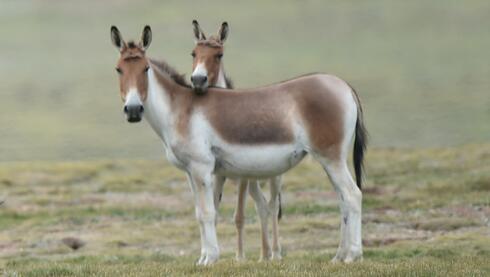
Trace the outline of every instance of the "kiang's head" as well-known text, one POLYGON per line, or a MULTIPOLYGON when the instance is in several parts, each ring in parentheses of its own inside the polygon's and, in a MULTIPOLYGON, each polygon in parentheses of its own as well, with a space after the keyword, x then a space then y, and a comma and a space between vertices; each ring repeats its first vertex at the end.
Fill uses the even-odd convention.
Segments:
POLYGON ((113 45, 120 51, 120 56, 116 66, 116 70, 119 76, 121 98, 124 103, 124 113, 126 114, 128 122, 137 122, 141 121, 144 110, 143 104, 146 100, 148 93, 148 72, 150 68, 150 64, 145 54, 151 42, 152 36, 151 29, 148 25, 144 27, 141 39, 139 43, 131 41, 125 42, 117 27, 111 26, 111 37, 113 45))
POLYGON ((205 93, 208 87, 215 85, 218 80, 224 49, 223 45, 229 33, 229 28, 227 22, 223 22, 217 34, 207 38, 203 31, 196 20, 193 21, 194 32, 196 43, 195 47, 192 52, 193 62, 191 81, 195 91, 199 94, 205 93))

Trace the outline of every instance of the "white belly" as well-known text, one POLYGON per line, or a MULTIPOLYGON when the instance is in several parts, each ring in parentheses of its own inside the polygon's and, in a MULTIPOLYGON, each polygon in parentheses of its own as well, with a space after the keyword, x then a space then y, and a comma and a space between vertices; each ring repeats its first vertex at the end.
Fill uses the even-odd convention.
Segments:
POLYGON ((299 163, 307 153, 303 148, 292 144, 284 145, 233 145, 213 146, 212 151, 216 160, 215 169, 215 173, 229 177, 240 177, 261 178, 279 175, 287 171, 299 163))

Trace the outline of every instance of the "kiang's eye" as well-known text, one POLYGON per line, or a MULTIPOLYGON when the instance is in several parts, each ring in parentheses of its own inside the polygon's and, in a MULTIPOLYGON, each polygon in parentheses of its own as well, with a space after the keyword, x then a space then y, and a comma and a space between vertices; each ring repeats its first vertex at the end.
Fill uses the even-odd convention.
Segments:
POLYGON ((192 52, 191 55, 194 59, 196 56, 195 52, 192 52))
POLYGON ((115 68, 118 73, 118 74, 122 74, 122 70, 118 67, 115 68))
POLYGON ((150 68, 149 66, 146 66, 144 70, 144 73, 147 73, 150 68))
POLYGON ((223 56, 223 54, 218 54, 215 56, 217 59, 221 59, 223 56))

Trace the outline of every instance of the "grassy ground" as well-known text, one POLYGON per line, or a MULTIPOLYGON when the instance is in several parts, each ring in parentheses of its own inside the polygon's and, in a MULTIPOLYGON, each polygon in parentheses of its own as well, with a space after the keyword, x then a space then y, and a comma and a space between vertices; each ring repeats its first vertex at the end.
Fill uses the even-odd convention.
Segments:
POLYGON ((148 54, 166 60, 182 72, 189 73, 191 68, 190 52, 194 45, 191 27, 191 20, 197 18, 206 31, 215 32, 222 20, 228 20, 231 28, 225 55, 225 65, 238 87, 249 87, 267 84, 314 71, 333 73, 351 82, 358 90, 364 102, 367 122, 374 145, 402 147, 456 145, 471 142, 487 142, 490 138, 489 110, 490 72, 489 54, 490 44, 490 0, 457 1, 435 0, 394 1, 390 0, 360 1, 301 1, 289 0, 280 2, 252 0, 238 3, 221 0, 197 4, 191 1, 38 1, 32 0, 16 1, 2 0, 0 4, 0 97, 0 161, 13 161, 122 158, 158 158, 161 154, 156 136, 143 124, 130 126, 125 123, 118 92, 117 75, 114 68, 118 54, 110 43, 109 26, 115 23, 126 38, 139 38, 143 25, 150 24, 155 34, 148 54))
POLYGON ((0 167, 0 189, 4 194, 5 203, 0 207, 0 265, 7 276, 20 276, 141 275, 145 276, 166 275, 247 275, 280 276, 287 274, 302 276, 320 275, 381 276, 405 275, 416 276, 484 276, 490 273, 490 144, 419 150, 374 149, 369 152, 367 167, 368 177, 363 200, 363 218, 364 262, 351 265, 335 265, 328 262, 334 256, 339 236, 339 216, 335 195, 324 174, 314 162, 308 159, 286 176, 283 196, 284 216, 279 227, 284 257, 282 262, 258 263, 259 249, 259 226, 251 201, 247 205, 246 243, 247 263, 234 263, 235 233, 232 217, 236 188, 231 181, 226 187, 218 229, 222 256, 217 265, 207 268, 193 266, 199 254, 199 234, 192 207, 192 198, 183 174, 162 161, 100 161, 96 162, 6 163, 0 167), (84 242, 84 246, 74 251, 61 241, 67 238, 75 238, 84 242))

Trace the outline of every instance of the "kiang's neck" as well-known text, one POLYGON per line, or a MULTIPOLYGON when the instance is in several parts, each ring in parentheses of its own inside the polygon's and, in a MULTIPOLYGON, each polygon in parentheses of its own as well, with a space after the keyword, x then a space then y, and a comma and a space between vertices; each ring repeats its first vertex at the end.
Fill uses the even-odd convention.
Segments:
POLYGON ((185 88, 175 82, 168 73, 152 67, 148 72, 148 95, 144 104, 145 108, 145 117, 156 133, 161 137, 166 145, 172 134, 172 128, 174 124, 177 113, 172 103, 178 95, 183 95, 187 94, 179 91, 180 90, 184 90, 185 88))

